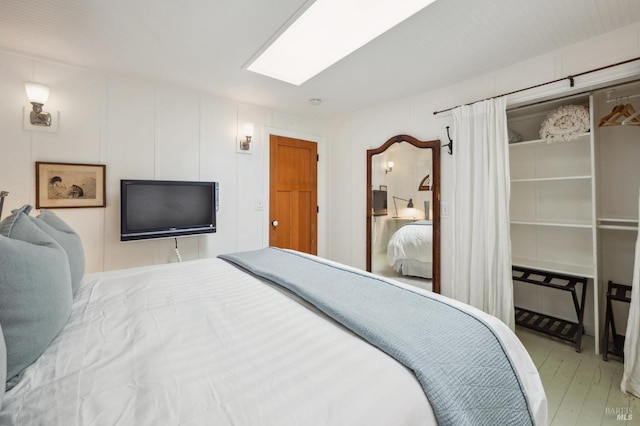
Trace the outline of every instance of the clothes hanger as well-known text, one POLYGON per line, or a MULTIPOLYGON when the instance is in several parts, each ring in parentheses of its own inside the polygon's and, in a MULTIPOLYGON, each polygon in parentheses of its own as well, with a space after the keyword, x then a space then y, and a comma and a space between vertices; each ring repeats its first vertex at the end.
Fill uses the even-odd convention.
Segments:
POLYGON ((635 113, 635 110, 632 105, 627 103, 619 113, 613 117, 609 119, 605 125, 621 125, 622 121, 626 118, 635 113))
POLYGON ((631 115, 622 121, 621 125, 640 125, 640 112, 635 112, 635 113, 631 115))
POLYGON ((634 108, 631 104, 625 104, 622 110, 614 114, 609 118, 603 122, 601 119, 601 124, 599 124, 599 127, 606 126, 610 126, 621 125, 623 120, 637 113, 634 108))
POLYGON ((601 118, 598 126, 601 127, 611 118, 619 113, 624 109, 624 105, 620 104, 615 106, 609 114, 601 118))

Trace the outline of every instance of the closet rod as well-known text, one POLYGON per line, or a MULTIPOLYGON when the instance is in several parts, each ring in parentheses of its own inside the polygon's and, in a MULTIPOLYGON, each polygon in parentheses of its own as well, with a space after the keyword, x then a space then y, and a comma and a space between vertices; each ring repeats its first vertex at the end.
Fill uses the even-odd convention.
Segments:
POLYGON ((452 110, 460 106, 466 106, 491 99, 510 95, 556 83, 565 80, 569 80, 570 84, 570 87, 574 87, 575 83, 574 79, 581 76, 621 65, 640 60, 640 57, 636 57, 631 59, 608 65, 571 75, 561 78, 520 89, 494 96, 468 103, 433 112, 434 116, 435 115, 452 110))
POLYGON ((635 95, 622 96, 612 99, 607 99, 606 103, 617 102, 633 98, 638 97, 640 96, 640 94, 633 94, 635 95))

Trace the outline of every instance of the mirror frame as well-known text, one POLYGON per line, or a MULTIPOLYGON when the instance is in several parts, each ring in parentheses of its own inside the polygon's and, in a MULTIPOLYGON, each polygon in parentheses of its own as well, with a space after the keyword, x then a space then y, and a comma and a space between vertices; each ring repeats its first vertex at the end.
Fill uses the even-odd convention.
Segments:
POLYGON ((433 215, 432 222, 433 229, 432 272, 432 291, 436 293, 440 293, 440 158, 441 140, 422 141, 408 135, 401 134, 394 136, 389 139, 381 146, 377 148, 367 150, 367 160, 366 225, 366 270, 371 272, 372 268, 371 226, 372 220, 372 159, 373 155, 381 154, 396 143, 406 142, 418 148, 428 148, 432 149, 432 211, 433 215))

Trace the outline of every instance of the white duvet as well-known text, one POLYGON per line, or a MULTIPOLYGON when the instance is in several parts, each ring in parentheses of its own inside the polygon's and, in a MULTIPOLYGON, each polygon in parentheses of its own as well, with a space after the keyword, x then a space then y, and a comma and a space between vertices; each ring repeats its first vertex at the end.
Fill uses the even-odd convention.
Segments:
POLYGON ((387 258, 388 264, 396 270, 404 275, 422 277, 432 279, 432 249, 433 227, 430 225, 414 225, 408 224, 399 228, 392 236, 389 241, 387 248, 387 258))
MULTIPOLYGON (((203 260, 87 275, 77 294, 70 321, 48 349, 25 373, 18 385, 6 394, 0 415, 0 424, 35 425, 436 425, 429 403, 413 373, 385 354, 339 326, 299 300, 241 271, 219 259, 203 260)), ((543 425, 546 420, 546 401, 535 366, 518 340, 502 323, 486 315, 508 347, 529 395, 532 409, 543 425)))

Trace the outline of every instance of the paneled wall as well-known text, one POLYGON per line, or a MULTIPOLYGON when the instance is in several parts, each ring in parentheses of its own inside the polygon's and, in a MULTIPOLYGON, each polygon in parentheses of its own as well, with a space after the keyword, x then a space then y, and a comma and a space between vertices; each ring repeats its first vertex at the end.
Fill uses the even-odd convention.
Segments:
MULTIPOLYGON (((107 208, 58 209, 54 211, 81 234, 86 254, 88 272, 176 261, 174 239, 123 243, 119 241, 119 179, 215 180, 220 182, 220 204, 217 233, 204 236, 179 238, 178 243, 183 260, 211 257, 223 252, 261 248, 268 245, 268 134, 272 133, 304 138, 319 142, 319 152, 325 152, 322 125, 288 115, 248 105, 243 105, 169 85, 133 77, 119 76, 0 51, 0 89, 4 98, 0 106, 0 189, 11 192, 5 200, 3 219, 12 209, 25 204, 35 204, 35 161, 106 164, 107 178, 107 208), (22 83, 31 80, 47 84, 52 91, 44 110, 61 112, 58 133, 23 129, 23 108, 30 108, 22 83), (247 120, 255 124, 252 154, 236 153, 237 132, 247 120), (264 207, 260 211, 256 205, 256 199, 262 199, 264 207)), ((319 219, 319 250, 326 256, 327 238, 327 220, 322 215, 319 219)), ((326 165, 320 164, 320 200, 326 201, 326 165)))

